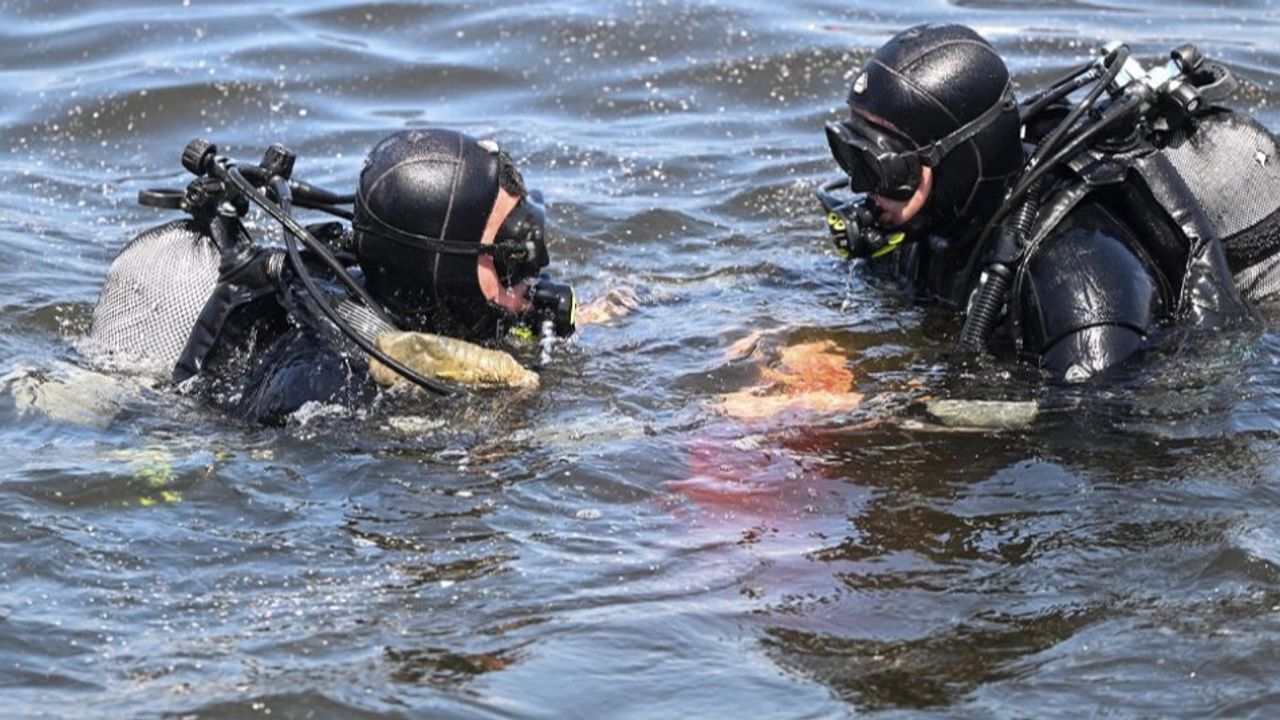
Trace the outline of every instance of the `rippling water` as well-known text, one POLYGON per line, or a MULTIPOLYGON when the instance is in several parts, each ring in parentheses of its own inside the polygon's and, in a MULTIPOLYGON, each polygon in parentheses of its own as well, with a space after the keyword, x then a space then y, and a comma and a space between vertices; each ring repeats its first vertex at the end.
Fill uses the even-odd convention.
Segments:
POLYGON ((981 717, 1273 715, 1280 702, 1280 445, 1280 336, 1262 332, 1157 358, 1155 375, 1068 403, 1025 431, 948 432, 913 420, 910 401, 924 392, 961 397, 1032 398, 1035 388, 1010 367, 975 376, 942 365, 952 321, 845 271, 828 250, 807 191, 830 170, 820 126, 838 111, 854 65, 898 28, 928 20, 966 21, 988 36, 1010 62, 1021 88, 1037 85, 1116 37, 1149 59, 1188 39, 1231 65, 1246 83, 1238 102, 1274 128, 1280 12, 1269 1, 969 0, 904 2, 614 2, 366 4, 177 1, 132 3, 0 1, 0 349, 0 445, 6 465, 0 490, 0 679, 6 715, 250 717, 831 717, 871 712, 981 717), (277 140, 299 152, 298 174, 328 187, 350 187, 365 151, 390 130, 437 123, 502 140, 546 195, 556 226, 554 270, 590 297, 632 288, 641 307, 625 320, 589 329, 545 374, 537 396, 485 395, 464 406, 411 403, 351 417, 314 413, 278 430, 243 426, 162 391, 117 386, 82 369, 74 350, 109 260, 130 235, 167 217, 132 202, 140 187, 183 183, 178 157, 187 139, 202 134, 246 160, 277 140), (834 419, 739 424, 714 412, 717 395, 749 386, 785 342, 829 339, 847 354, 868 404, 834 419), (727 348, 761 330, 764 361, 728 361, 727 348))

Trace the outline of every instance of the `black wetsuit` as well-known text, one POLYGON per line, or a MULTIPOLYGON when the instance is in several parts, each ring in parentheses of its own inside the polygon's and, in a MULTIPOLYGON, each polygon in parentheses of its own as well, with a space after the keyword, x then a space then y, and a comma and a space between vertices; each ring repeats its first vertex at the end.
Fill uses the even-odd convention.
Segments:
POLYGON ((367 364, 356 354, 342 350, 309 327, 293 327, 283 333, 266 346, 246 373, 241 376, 217 376, 213 387, 233 415, 255 422, 273 424, 282 422, 309 402, 353 408, 365 402, 376 391, 367 373, 367 364), (236 394, 226 395, 226 388, 229 383, 238 387, 236 394))
MULTIPOLYGON (((336 328, 285 309, 291 304, 302 301, 290 283, 256 302, 233 309, 213 343, 211 350, 184 388, 239 418, 262 424, 280 424, 308 403, 355 408, 368 401, 377 391, 369 376, 367 362, 355 346, 340 335, 336 328)), ((188 376, 180 367, 174 374, 179 381, 188 376)))
MULTIPOLYGON (((1251 304, 1280 294, 1280 152, 1272 135, 1249 118, 1219 109, 1197 120, 1194 132, 1183 132, 1158 149, 1144 140, 1123 148, 1082 152, 1057 174, 1043 204, 1010 295, 1009 311, 996 334, 1037 359, 1054 376, 1077 380, 1119 364, 1154 341, 1159 329, 1177 323, 1185 327, 1210 329, 1251 317, 1251 304)), ((965 244, 934 237, 876 263, 908 281, 927 296, 962 309, 982 269, 965 244)))

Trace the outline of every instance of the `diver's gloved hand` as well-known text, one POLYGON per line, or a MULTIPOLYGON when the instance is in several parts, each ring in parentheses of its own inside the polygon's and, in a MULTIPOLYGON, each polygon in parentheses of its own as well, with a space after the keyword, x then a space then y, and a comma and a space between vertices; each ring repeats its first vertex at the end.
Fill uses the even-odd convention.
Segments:
MULTIPOLYGON (((473 387, 537 388, 539 381, 538 374, 525 368, 508 353, 489 349, 458 339, 429 333, 392 331, 378 335, 374 343, 381 351, 418 373, 430 378, 473 387)), ((388 386, 404 380, 400 375, 375 360, 370 362, 370 374, 379 385, 388 386)))

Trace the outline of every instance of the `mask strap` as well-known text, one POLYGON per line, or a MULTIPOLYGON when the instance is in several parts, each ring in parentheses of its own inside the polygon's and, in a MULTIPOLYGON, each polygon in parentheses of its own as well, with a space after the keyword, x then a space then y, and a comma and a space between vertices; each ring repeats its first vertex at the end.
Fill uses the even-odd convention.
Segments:
POLYGON ((387 226, 372 228, 362 223, 353 225, 355 230, 384 237, 394 241, 414 247, 442 254, 477 257, 484 255, 495 256, 517 256, 527 252, 524 244, 513 240, 505 240, 488 245, 469 242, 444 240, 438 237, 410 233, 387 226))
POLYGON ((981 115, 947 136, 917 151, 923 165, 935 167, 948 155, 962 144, 970 140, 989 125, 1002 113, 1016 108, 1011 84, 1006 86, 1001 98, 981 115))

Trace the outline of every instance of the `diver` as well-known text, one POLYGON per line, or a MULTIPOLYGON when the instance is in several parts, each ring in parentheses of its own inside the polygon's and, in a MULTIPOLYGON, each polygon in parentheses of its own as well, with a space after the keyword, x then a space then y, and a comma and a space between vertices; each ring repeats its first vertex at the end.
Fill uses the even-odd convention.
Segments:
POLYGON ((1272 134, 1255 121, 1220 105, 1237 85, 1230 72, 1188 44, 1173 50, 1166 64, 1147 69, 1122 45, 1111 46, 1058 82, 1018 102, 1006 64, 983 37, 962 25, 921 25, 896 34, 857 71, 848 95, 849 118, 825 126, 829 147, 844 175, 816 190, 838 249, 847 256, 864 258, 872 271, 897 277, 916 293, 965 315, 954 345, 961 357, 1001 351, 1035 359, 1052 377, 1073 382, 1095 376, 1156 345, 1163 329, 1213 330, 1252 319, 1255 305, 1280 293, 1280 151, 1272 134))
POLYGON ((294 154, 274 144, 258 165, 238 164, 205 140, 193 140, 183 152, 183 166, 197 177, 185 190, 143 190, 138 197, 143 204, 186 211, 189 216, 142 232, 114 258, 94 312, 87 347, 120 368, 143 365, 170 375, 175 384, 247 420, 278 424, 309 402, 355 406, 376 395, 377 386, 403 378, 440 395, 458 394, 457 383, 527 385, 531 374, 506 353, 491 348, 513 332, 542 336, 544 357, 556 340, 573 334, 576 302, 572 289, 539 274, 549 263, 541 194, 528 190, 510 157, 495 144, 447 129, 414 129, 394 133, 376 145, 366 158, 355 194, 341 195, 293 178, 294 154), (253 205, 280 224, 284 248, 266 244, 252 234, 243 219, 253 205), (303 226, 294 218, 294 208, 313 209, 342 219, 303 226))

